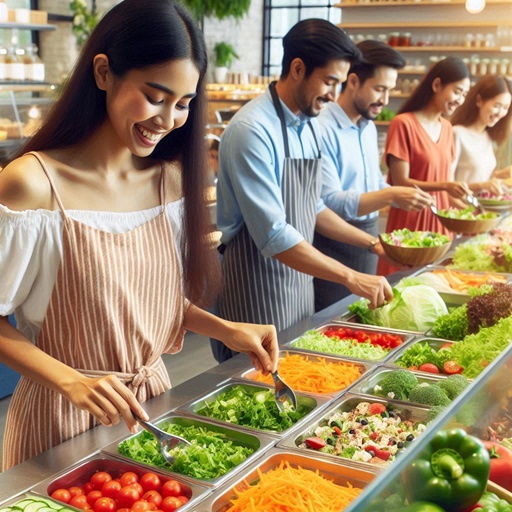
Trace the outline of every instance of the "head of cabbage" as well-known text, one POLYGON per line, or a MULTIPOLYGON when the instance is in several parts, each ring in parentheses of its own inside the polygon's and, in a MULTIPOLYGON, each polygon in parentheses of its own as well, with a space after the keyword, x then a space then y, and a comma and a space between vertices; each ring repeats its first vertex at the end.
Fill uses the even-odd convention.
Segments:
POLYGON ((426 332, 433 326, 437 318, 448 313, 447 307, 438 292, 428 285, 414 285, 401 289, 393 288, 394 298, 391 302, 373 310, 369 309, 367 299, 362 299, 349 306, 349 310, 357 314, 363 323, 373 325, 411 331, 426 332))

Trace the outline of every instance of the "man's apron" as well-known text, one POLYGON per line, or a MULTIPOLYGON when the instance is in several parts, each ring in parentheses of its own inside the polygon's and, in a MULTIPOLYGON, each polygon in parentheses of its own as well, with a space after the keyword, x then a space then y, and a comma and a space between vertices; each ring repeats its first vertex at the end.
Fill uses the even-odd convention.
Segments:
MULTIPOLYGON (((45 163, 37 153, 30 153, 38 159, 47 175, 63 219, 63 256, 41 331, 35 344, 48 354, 89 377, 115 375, 132 390, 140 402, 162 393, 171 386, 161 354, 181 351, 184 334, 183 323, 185 304, 182 289, 181 271, 171 226, 165 211, 165 171, 162 167, 160 195, 162 210, 157 217, 125 233, 109 233, 84 224, 68 216, 45 163)), ((92 415, 75 407, 63 396, 29 379, 22 377, 11 399, 4 438, 3 465, 4 471, 99 424, 92 415)))
MULTIPOLYGON (((313 314, 314 308, 313 278, 283 264, 273 257, 266 258, 262 256, 251 237, 248 228, 244 225, 224 249, 222 265, 223 287, 219 303, 219 313, 221 317, 234 321, 262 324, 274 324, 278 332, 313 314)), ((281 103, 273 82, 270 87, 273 103, 280 121, 284 141, 285 157, 281 186, 282 198, 286 214, 286 221, 298 231, 308 243, 312 243, 314 234, 317 214, 317 204, 320 196, 322 174, 320 149, 311 123, 308 124, 313 134, 318 151, 318 158, 306 159, 291 158, 289 146, 287 128, 281 103)), ((212 346, 216 359, 221 362, 237 354, 218 342, 213 342, 212 346)))

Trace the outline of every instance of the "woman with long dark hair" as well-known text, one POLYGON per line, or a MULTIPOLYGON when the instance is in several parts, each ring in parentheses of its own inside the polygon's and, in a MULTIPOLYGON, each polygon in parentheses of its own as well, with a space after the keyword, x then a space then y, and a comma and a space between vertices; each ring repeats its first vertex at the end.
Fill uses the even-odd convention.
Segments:
POLYGON ((218 269, 208 236, 208 217, 203 198, 207 180, 206 149, 204 138, 206 52, 203 37, 187 12, 172 0, 124 0, 106 14, 88 40, 62 93, 41 129, 0 174, 0 361, 23 374, 12 398, 6 423, 3 469, 9 468, 99 424, 110 426, 123 420, 132 431, 137 424, 131 411, 148 418, 140 403, 169 389, 170 381, 160 355, 181 350, 185 329, 222 340, 231 349, 248 353, 256 367, 266 372, 277 367, 278 350, 274 327, 227 322, 211 315, 193 304, 207 304, 216 291, 218 269), (15 311, 18 331, 7 322, 7 316, 15 311))
MULTIPOLYGON (((427 192, 431 193, 440 209, 449 207, 451 197, 461 200, 469 192, 465 183, 450 181, 450 171, 455 152, 452 127, 447 119, 462 103, 470 85, 468 68, 460 58, 448 57, 435 64, 428 72, 389 126, 384 157, 389 170, 388 181, 391 185, 406 186, 416 186, 427 192)), ((399 228, 407 228, 413 231, 421 230, 439 232, 447 232, 443 226, 428 208, 420 211, 404 211, 391 206, 386 227, 387 233, 399 228)), ((382 275, 386 275, 399 269, 380 259, 377 272, 382 275)))
POLYGON ((496 153, 503 144, 509 139, 512 128, 512 111, 511 107, 512 93, 512 84, 507 78, 497 75, 485 75, 470 90, 462 106, 458 108, 451 118, 455 139, 456 156, 454 164, 454 180, 468 182, 469 188, 473 191, 488 190, 499 194, 502 190, 500 179, 512 178, 512 164, 498 170, 496 153))

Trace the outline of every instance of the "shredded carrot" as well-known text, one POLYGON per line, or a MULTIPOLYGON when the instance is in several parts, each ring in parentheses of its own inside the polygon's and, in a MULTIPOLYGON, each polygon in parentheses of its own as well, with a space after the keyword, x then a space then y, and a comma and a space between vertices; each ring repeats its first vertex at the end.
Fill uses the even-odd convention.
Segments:
MULTIPOLYGON (((319 357, 315 357, 311 358, 307 355, 295 354, 290 355, 287 351, 285 357, 281 358, 279 362, 279 373, 289 386, 299 391, 321 394, 326 394, 336 392, 344 389, 350 385, 361 376, 365 369, 362 365, 343 361, 335 362, 328 362, 325 358, 319 357)), ((249 373, 246 377, 257 381, 272 384, 272 378, 269 376, 265 376, 260 372, 254 371, 253 373, 249 373)))
POLYGON ((479 274, 471 273, 459 272, 448 269, 434 269, 433 273, 445 278, 451 288, 452 288, 456 291, 463 293, 467 292, 469 287, 479 287, 487 283, 491 284, 494 282, 506 282, 506 277, 498 274, 488 273, 479 274))
POLYGON ((322 476, 318 470, 312 470, 299 467, 292 467, 288 461, 281 461, 279 466, 265 473, 258 469, 258 480, 251 486, 246 480, 234 492, 237 496, 229 501, 233 505, 225 512, 338 512, 343 510, 361 493, 362 489, 354 487, 347 481, 346 486, 337 484, 322 476))

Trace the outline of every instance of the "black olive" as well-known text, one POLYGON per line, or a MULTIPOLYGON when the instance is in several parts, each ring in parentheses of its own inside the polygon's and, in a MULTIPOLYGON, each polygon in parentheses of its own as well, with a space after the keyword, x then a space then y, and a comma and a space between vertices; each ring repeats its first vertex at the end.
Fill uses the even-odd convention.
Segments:
POLYGON ((390 441, 391 445, 396 445, 397 443, 395 440, 391 439, 390 441))
POLYGON ((367 453, 368 453, 372 456, 370 457, 375 457, 375 452, 372 450, 368 450, 367 453))
POLYGON ((397 443, 397 447, 400 449, 404 447, 404 442, 401 441, 397 443))
POLYGON ((355 429, 351 429, 347 432, 350 434, 355 434, 356 430, 355 432, 355 429))
POLYGON ((393 412, 392 410, 388 412, 389 416, 389 417, 394 418, 395 416, 394 410, 393 412))
POLYGON ((406 438, 406 441, 413 441, 415 438, 413 434, 409 434, 406 438))
POLYGON ((360 424, 364 426, 364 425, 368 425, 368 421, 364 419, 361 419, 360 424))

